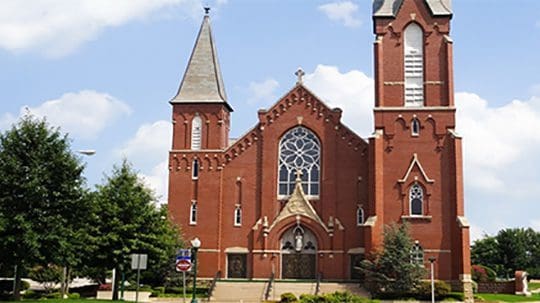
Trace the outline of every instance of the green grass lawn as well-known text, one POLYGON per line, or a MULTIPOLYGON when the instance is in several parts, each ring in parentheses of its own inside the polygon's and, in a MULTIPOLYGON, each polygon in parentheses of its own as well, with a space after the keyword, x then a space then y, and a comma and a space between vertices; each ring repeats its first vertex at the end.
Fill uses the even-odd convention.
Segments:
POLYGON ((531 282, 528 284, 529 290, 533 290, 538 289, 540 288, 540 282, 531 282))
POLYGON ((534 294, 530 297, 520 296, 521 295, 501 294, 494 294, 480 293, 475 295, 476 301, 493 302, 523 302, 540 301, 540 294, 534 294))

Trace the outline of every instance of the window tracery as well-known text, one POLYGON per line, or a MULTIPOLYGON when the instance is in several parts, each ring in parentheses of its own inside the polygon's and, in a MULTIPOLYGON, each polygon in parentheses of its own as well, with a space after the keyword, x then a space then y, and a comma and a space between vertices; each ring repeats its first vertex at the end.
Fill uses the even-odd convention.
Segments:
POLYGON ((293 192, 296 178, 299 173, 302 182, 302 186, 305 194, 311 196, 319 196, 320 164, 320 144, 318 139, 314 133, 305 127, 299 126, 288 131, 281 139, 279 145, 279 168, 278 193, 281 197, 289 195, 293 192))
POLYGON ((422 188, 419 184, 415 183, 410 189, 409 191, 410 209, 410 215, 413 216, 422 216, 423 214, 423 207, 424 193, 422 188))

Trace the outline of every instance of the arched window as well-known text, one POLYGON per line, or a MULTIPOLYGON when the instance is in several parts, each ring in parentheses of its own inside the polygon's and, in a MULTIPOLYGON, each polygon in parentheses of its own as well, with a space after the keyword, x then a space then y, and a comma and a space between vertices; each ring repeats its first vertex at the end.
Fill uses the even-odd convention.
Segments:
POLYGON ((423 44, 423 32, 419 25, 415 23, 411 23, 405 30, 404 37, 405 42, 404 45, 404 61, 405 83, 405 106, 423 106, 424 102, 424 67, 423 44))
POLYGON ((240 206, 236 206, 234 212, 234 226, 241 226, 242 220, 242 210, 240 206))
POLYGON ((423 200, 424 196, 422 187, 418 184, 414 184, 410 189, 409 193, 410 205, 410 215, 413 216, 422 216, 423 214, 423 200))
POLYGON ((412 248, 410 253, 411 257, 411 263, 418 266, 423 266, 424 262, 424 251, 422 247, 420 246, 419 241, 415 241, 415 243, 412 248))
POLYGON ((197 180, 199 175, 199 161, 196 159, 193 160, 192 169, 192 178, 193 180, 197 180))
POLYGON ((420 130, 420 123, 417 118, 414 118, 411 123, 411 135, 414 136, 419 136, 420 130))
POLYGON ((356 215, 357 221, 357 226, 359 226, 363 225, 365 220, 364 219, 364 211, 362 207, 360 206, 358 206, 356 215))
POLYGON ((281 139, 279 145, 279 163, 278 172, 279 176, 278 185, 278 195, 283 196, 290 195, 294 189, 297 174, 300 173, 304 192, 306 195, 315 196, 319 196, 320 160, 320 144, 318 139, 314 133, 305 127, 299 126, 288 131, 281 139))
POLYGON ((200 150, 201 148, 202 134, 202 121, 199 115, 198 114, 192 119, 191 130, 191 149, 194 150, 200 150))
POLYGON ((190 216, 189 221, 190 219, 190 225, 196 225, 197 223, 197 203, 196 201, 192 201, 190 208, 190 213, 189 211, 190 216))

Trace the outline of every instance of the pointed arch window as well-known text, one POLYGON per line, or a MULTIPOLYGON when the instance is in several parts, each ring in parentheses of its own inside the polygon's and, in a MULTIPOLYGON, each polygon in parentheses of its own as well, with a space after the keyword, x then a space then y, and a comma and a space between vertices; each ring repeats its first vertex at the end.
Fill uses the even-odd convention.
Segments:
POLYGON ((419 136, 420 130, 420 123, 417 118, 414 118, 411 123, 411 135, 414 136, 419 136))
POLYGON ((418 107, 424 105, 424 70, 423 41, 423 31, 419 25, 415 23, 411 23, 405 30, 404 37, 405 42, 404 45, 404 56, 405 90, 405 106, 418 107))
POLYGON ((411 263, 418 266, 423 266, 424 262, 424 251, 422 247, 419 243, 419 241, 415 241, 410 253, 411 257, 411 263))
POLYGON ((196 225, 197 223, 197 201, 192 201, 190 208, 190 212, 189 213, 190 215, 189 220, 189 224, 192 225, 196 225))
POLYGON ((357 210, 356 215, 357 226, 360 226, 364 224, 365 220, 363 207, 362 206, 358 206, 357 210))
POLYGON ((423 189, 419 184, 415 183, 410 189, 409 191, 410 211, 410 215, 413 216, 421 216, 423 215, 424 201, 424 193, 423 189))
POLYGON ((241 226, 242 222, 242 211, 241 206, 237 205, 235 208, 234 213, 234 226, 241 226))
POLYGON ((202 136, 202 120, 198 114, 192 119, 191 130, 191 149, 194 150, 200 150, 201 148, 202 136))
POLYGON ((320 158, 321 148, 319 140, 315 134, 310 130, 302 126, 298 126, 290 130, 284 134, 279 143, 278 190, 278 195, 283 197, 289 195, 293 192, 298 172, 302 181, 302 185, 305 195, 317 197, 319 193, 320 165, 320 158))

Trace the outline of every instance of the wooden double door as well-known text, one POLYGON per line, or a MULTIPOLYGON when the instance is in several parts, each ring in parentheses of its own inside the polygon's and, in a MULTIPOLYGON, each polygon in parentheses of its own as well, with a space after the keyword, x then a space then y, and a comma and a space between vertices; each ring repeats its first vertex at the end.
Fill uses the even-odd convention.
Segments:
POLYGON ((282 254, 282 279, 316 279, 316 254, 296 253, 290 253, 288 254, 282 254))

